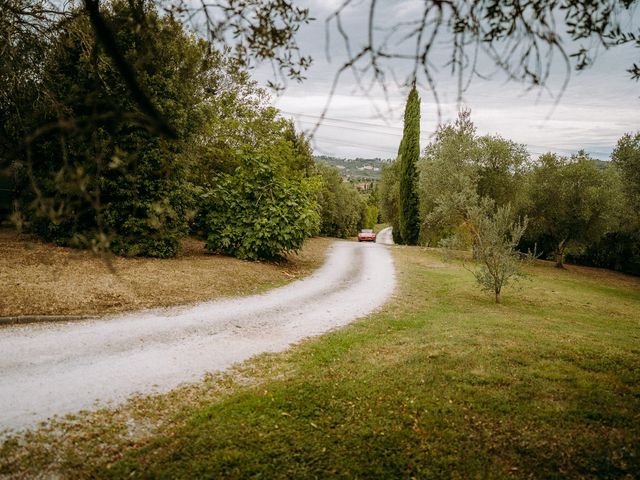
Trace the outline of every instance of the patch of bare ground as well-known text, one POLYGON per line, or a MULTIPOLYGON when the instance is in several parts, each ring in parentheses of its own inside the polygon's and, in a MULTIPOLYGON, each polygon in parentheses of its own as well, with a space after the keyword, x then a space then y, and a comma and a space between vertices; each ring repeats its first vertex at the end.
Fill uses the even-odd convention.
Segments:
POLYGON ((309 274, 323 263, 330 239, 314 238, 307 241, 301 251, 278 262, 250 262, 207 253, 202 242, 191 237, 184 240, 180 254, 174 259, 130 258, 112 257, 108 262, 90 252, 55 246, 41 241, 32 236, 4 228, 0 230, 0 316, 43 315, 95 315, 191 303, 229 296, 249 295, 279 286, 309 274))

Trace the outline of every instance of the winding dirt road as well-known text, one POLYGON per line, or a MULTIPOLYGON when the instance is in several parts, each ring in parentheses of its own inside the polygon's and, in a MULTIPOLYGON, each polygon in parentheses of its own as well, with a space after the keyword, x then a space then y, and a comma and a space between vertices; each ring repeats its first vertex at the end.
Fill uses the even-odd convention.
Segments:
POLYGON ((344 325, 378 308, 387 301, 396 284, 391 253, 382 245, 338 241, 331 245, 325 265, 310 277, 260 295, 203 303, 192 306, 148 311, 80 322, 15 326, 0 328, 0 430, 29 428, 54 415, 61 415, 121 402, 132 395, 167 391, 184 382, 198 381, 206 372, 219 371, 259 353, 281 351, 294 342, 344 325))

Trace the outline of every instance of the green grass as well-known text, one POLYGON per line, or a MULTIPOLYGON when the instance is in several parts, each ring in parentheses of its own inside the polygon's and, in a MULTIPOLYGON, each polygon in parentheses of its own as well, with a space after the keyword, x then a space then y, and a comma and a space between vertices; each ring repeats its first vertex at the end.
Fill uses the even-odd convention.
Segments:
POLYGON ((456 264, 442 264, 437 254, 416 247, 394 248, 400 285, 393 301, 380 312, 339 331, 306 342, 283 354, 262 356, 233 375, 217 377, 166 396, 138 399, 114 413, 107 411, 52 426, 5 444, 0 451, 0 472, 30 475, 42 471, 67 477, 254 478, 633 478, 640 473, 640 280, 601 270, 572 267, 562 272, 542 263, 530 269, 530 280, 504 292, 502 306, 478 290, 470 274, 456 264))

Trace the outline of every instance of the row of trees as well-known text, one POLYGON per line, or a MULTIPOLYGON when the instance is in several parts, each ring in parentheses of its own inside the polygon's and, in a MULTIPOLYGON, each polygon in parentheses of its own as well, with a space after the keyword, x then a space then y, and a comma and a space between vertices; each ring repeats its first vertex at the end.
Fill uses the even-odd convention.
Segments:
POLYGON ((187 31, 181 23, 156 11, 151 3, 114 0, 104 7, 100 14, 141 88, 172 132, 161 134, 150 121, 107 51, 98 40, 89 17, 81 7, 50 27, 46 36, 14 35, 11 45, 22 53, 10 74, 17 81, 8 83, 0 107, 2 135, 1 158, 11 164, 11 174, 15 180, 16 208, 13 219, 18 225, 56 243, 112 251, 118 254, 169 257, 177 253, 182 238, 189 233, 202 235, 209 250, 249 259, 272 258, 300 248, 305 238, 320 232, 337 236, 351 236, 366 220, 368 204, 352 186, 341 181, 334 170, 315 166, 308 141, 270 105, 268 95, 253 82, 240 64, 187 31))
MULTIPOLYGON (((477 231, 487 218, 499 218, 502 225, 510 225, 505 212, 509 212, 511 229, 503 228, 503 238, 518 237, 514 245, 521 251, 535 250, 544 257, 553 258, 558 267, 563 267, 565 259, 640 274, 640 220, 638 216, 640 185, 638 174, 640 167, 640 133, 626 135, 620 139, 610 162, 598 162, 582 151, 569 157, 548 153, 533 161, 524 146, 495 135, 478 136, 468 110, 462 110, 455 122, 441 126, 418 162, 416 177, 419 200, 420 244, 435 246, 445 244, 455 238, 457 245, 464 244, 478 248, 477 231)), ((383 170, 380 188, 381 211, 384 219, 398 225, 402 210, 401 189, 404 173, 402 158, 383 170)))

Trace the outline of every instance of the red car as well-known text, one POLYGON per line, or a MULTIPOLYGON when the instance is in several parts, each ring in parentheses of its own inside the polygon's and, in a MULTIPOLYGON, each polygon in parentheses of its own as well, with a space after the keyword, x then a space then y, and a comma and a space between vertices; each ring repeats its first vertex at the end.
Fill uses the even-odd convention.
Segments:
POLYGON ((376 234, 370 229, 363 229, 358 235, 358 240, 359 242, 364 241, 370 241, 375 242, 376 240, 376 234))

